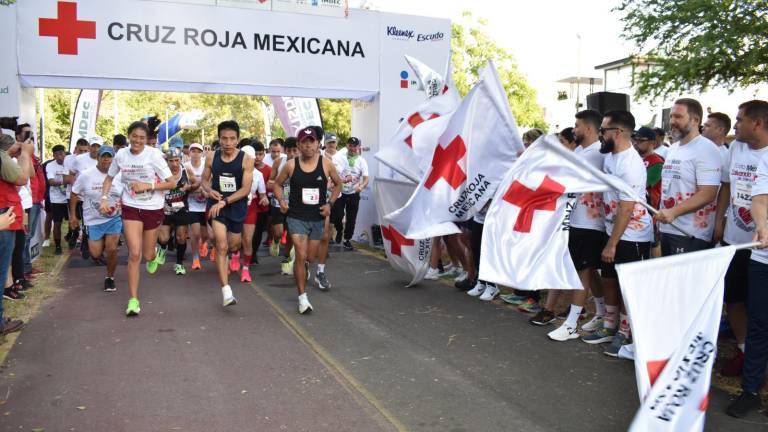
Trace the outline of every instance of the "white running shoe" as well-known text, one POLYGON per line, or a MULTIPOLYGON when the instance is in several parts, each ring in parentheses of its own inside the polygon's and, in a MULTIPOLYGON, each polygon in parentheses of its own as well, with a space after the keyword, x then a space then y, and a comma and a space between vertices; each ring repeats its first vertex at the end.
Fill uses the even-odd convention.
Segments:
POLYGON ((299 303, 298 308, 299 313, 302 314, 308 313, 313 311, 313 307, 312 306, 309 302, 306 293, 302 294, 298 298, 299 303))
POLYGON ((424 279, 429 280, 438 280, 439 276, 439 270, 435 268, 429 268, 425 276, 424 275, 424 279))
POLYGON ((580 337, 577 331, 577 328, 568 327, 565 323, 556 329, 548 333, 548 336, 551 340, 563 342, 572 339, 576 339, 580 337))
POLYGON ((442 277, 448 276, 453 270, 454 272, 454 268, 453 264, 448 264, 443 267, 444 269, 444 271, 439 273, 439 276, 442 277))
POLYGON ((47 239, 42 243, 42 247, 45 248, 49 247, 50 245, 50 241, 51 240, 47 239))
POLYGON ((233 295, 230 285, 225 285, 227 286, 222 287, 223 305, 225 307, 233 305, 235 305, 237 302, 234 296, 233 295))
POLYGON ((586 332, 593 332, 597 330, 603 326, 603 321, 604 317, 601 315, 595 315, 590 321, 585 324, 581 326, 582 330, 586 332))
POLYGON ((495 284, 486 284, 485 289, 483 293, 479 298, 480 300, 485 301, 490 301, 494 299, 499 293, 499 290, 495 284))
POLYGON ((467 272, 462 269, 460 274, 456 277, 454 281, 457 282, 461 282, 467 279, 468 275, 468 272, 467 272))
POLYGON ((475 297, 480 296, 486 290, 486 286, 484 282, 478 280, 476 284, 472 289, 467 292, 468 295, 475 297))

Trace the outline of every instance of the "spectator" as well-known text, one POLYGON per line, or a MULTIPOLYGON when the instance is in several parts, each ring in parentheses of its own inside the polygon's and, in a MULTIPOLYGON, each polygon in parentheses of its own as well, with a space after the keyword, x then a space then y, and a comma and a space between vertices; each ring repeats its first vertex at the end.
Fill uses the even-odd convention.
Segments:
POLYGON ((523 145, 527 148, 535 141, 545 133, 537 128, 533 128, 524 133, 522 137, 523 145))
POLYGON ((665 141, 666 132, 661 128, 654 128, 655 136, 654 152, 660 156, 665 160, 668 152, 669 146, 665 141))

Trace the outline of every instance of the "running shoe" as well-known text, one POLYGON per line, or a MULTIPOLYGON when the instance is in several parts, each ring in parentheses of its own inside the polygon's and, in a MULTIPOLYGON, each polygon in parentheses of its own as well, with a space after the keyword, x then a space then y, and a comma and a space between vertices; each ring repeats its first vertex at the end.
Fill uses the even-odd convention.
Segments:
POLYGON ((231 273, 238 272, 240 269, 240 256, 239 252, 231 254, 229 261, 229 269, 231 273))
POLYGON ((604 318, 602 315, 594 315, 590 321, 581 326, 582 330, 586 332, 593 332, 597 330, 602 327, 604 318))
POLYGON ((524 296, 520 296, 513 293, 509 293, 511 294, 505 294, 500 296, 501 299, 506 303, 512 305, 517 306, 523 303, 528 297, 524 296))
POLYGON ((56 245, 54 254, 58 256, 58 255, 62 255, 63 251, 61 246, 57 246, 56 245))
POLYGON ((200 259, 198 258, 194 258, 191 266, 192 270, 200 270, 201 268, 200 259))
POLYGON ((271 256, 275 257, 279 255, 279 242, 273 241, 270 246, 269 249, 270 256, 271 256))
POLYGON ((298 310, 300 314, 304 314, 309 313, 313 311, 313 307, 312 306, 308 300, 306 293, 301 295, 300 294, 299 299, 298 310))
POLYGON ((450 275, 456 270, 458 270, 452 265, 454 264, 450 264, 443 266, 443 270, 439 272, 439 276, 442 277, 446 277, 450 275))
POLYGON ((153 274, 157 271, 158 267, 157 258, 156 256, 155 258, 151 260, 146 262, 146 267, 148 274, 153 274))
POLYGON ((547 308, 542 308, 536 315, 530 318, 528 322, 533 325, 540 326, 544 326, 549 324, 555 321, 555 316, 553 312, 546 309, 547 308))
POLYGON ((471 290, 467 291, 467 294, 474 297, 480 296, 484 292, 486 288, 486 284, 483 282, 478 280, 476 284, 471 290))
POLYGON ((230 285, 225 285, 227 286, 222 287, 223 305, 225 307, 233 305, 235 305, 237 302, 233 294, 230 285))
POLYGON ((429 268, 427 272, 424 277, 424 279, 429 280, 438 280, 439 276, 439 270, 435 268, 429 268))
POLYGON ((499 290, 495 284, 491 283, 486 283, 486 287, 484 291, 480 296, 479 299, 483 301, 491 301, 499 294, 499 290))
POLYGON ((114 278, 106 277, 104 283, 104 291, 107 292, 112 292, 116 291, 116 288, 114 278))
POLYGON ((605 355, 617 358, 621 347, 630 344, 631 342, 629 338, 620 332, 617 332, 614 336, 610 344, 604 352, 605 355))
POLYGON ((9 300, 20 300, 25 298, 25 295, 12 287, 4 289, 3 298, 9 300))
POLYGON ((210 261, 215 261, 216 259, 216 249, 214 248, 210 248, 210 261))
POLYGON ((352 245, 350 240, 346 240, 343 242, 343 246, 344 250, 351 251, 355 250, 354 246, 352 245))
POLYGON ((549 338, 554 341, 558 341, 562 342, 573 339, 578 339, 579 335, 577 331, 577 328, 568 326, 568 325, 564 323, 556 329, 548 333, 549 338))
POLYGON ((179 264, 177 263, 174 268, 175 274, 178 275, 184 275, 186 274, 186 270, 183 264, 179 264))
POLYGON ((607 343, 612 341, 617 332, 617 329, 608 329, 603 326, 593 333, 582 337, 582 341, 589 344, 598 344, 607 343))
POLYGON ((746 391, 742 391, 741 395, 726 409, 726 413, 731 417, 742 418, 747 416, 748 414, 761 408, 761 399, 760 395, 746 391))
POLYGON ((165 264, 166 260, 166 249, 158 246, 157 248, 155 260, 156 260, 158 265, 161 266, 165 264))
POLYGON ((51 244, 49 239, 47 239, 42 243, 42 247, 45 248, 50 246, 50 244, 51 244))
POLYGON ((209 250, 209 248, 207 242, 201 242, 198 249, 198 253, 200 257, 204 257, 208 256, 209 250))
POLYGON ((134 316, 138 316, 140 312, 140 305, 138 299, 133 297, 129 299, 129 300, 126 311, 126 316, 130 317, 134 316))
POLYGON ((468 272, 462 269, 459 275, 454 279, 454 282, 460 282, 464 280, 468 277, 468 272))
POLYGON ((20 331, 26 324, 21 320, 14 320, 10 318, 5 318, 0 326, 0 335, 4 336, 14 332, 20 331))
POLYGON ((241 282, 250 282, 252 281, 250 273, 248 268, 247 267, 243 267, 242 269, 241 276, 241 282))
POLYGON ((527 313, 538 313, 542 309, 538 301, 531 298, 529 298, 517 307, 519 311, 527 313))
POLYGON ((293 273, 293 261, 292 259, 288 257, 284 257, 281 263, 281 275, 292 275, 293 273))
POLYGON ((331 288, 331 284, 330 283, 327 279, 325 273, 326 272, 318 272, 315 277, 314 280, 318 287, 321 291, 327 291, 331 288))
POLYGON ((455 288, 461 291, 468 291, 475 287, 477 280, 465 279, 457 283, 456 281, 454 284, 455 288))

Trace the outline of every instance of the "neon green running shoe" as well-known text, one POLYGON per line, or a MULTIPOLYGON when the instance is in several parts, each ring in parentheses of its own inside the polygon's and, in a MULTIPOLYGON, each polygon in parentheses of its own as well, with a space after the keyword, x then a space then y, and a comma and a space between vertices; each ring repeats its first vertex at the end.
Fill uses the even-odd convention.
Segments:
POLYGON ((270 246, 269 252, 271 256, 275 257, 279 255, 279 242, 275 242, 273 241, 270 246))
POLYGON ((146 263, 146 268, 148 273, 153 274, 157 271, 158 267, 158 264, 156 259, 152 259, 154 260, 148 261, 146 263))
POLYGON ((140 305, 138 299, 133 297, 129 299, 129 300, 126 311, 126 316, 130 317, 134 316, 138 316, 140 312, 140 305))
POLYGON ((177 275, 184 275, 186 274, 186 270, 183 264, 176 264, 174 268, 176 276, 177 275))
POLYGON ((158 246, 156 254, 155 260, 159 266, 161 266, 165 264, 166 260, 166 249, 163 248, 158 246))

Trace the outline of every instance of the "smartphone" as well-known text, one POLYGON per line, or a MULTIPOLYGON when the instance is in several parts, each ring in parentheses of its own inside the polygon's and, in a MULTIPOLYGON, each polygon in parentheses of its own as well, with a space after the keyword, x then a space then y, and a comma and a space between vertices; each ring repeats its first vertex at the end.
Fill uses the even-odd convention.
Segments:
POLYGON ((29 139, 31 139, 32 135, 32 131, 26 131, 23 137, 23 141, 25 141, 29 139))

